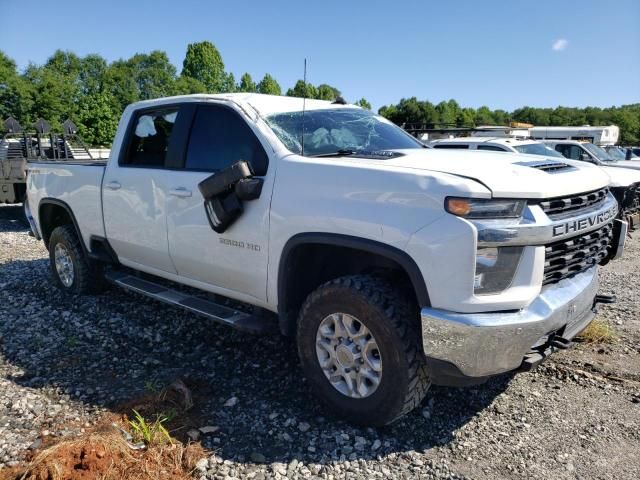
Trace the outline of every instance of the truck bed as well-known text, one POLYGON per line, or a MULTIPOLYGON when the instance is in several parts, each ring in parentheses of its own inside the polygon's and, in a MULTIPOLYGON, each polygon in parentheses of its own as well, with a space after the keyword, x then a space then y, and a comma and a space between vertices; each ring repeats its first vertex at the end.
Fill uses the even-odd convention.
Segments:
POLYGON ((73 213, 78 224, 83 226, 82 235, 85 245, 89 245, 91 236, 105 236, 102 215, 101 185, 106 163, 105 161, 78 160, 64 161, 29 161, 27 168, 28 173, 27 181, 30 192, 30 205, 34 218, 39 219, 39 204, 46 197, 68 205, 73 213))

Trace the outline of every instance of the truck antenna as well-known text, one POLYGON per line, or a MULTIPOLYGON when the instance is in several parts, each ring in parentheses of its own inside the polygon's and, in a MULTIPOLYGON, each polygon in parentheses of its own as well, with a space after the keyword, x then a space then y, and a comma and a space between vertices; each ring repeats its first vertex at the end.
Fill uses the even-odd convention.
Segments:
POLYGON ((304 140, 305 126, 304 122, 305 114, 306 101, 307 91, 307 60, 305 57, 304 62, 304 66, 303 81, 304 85, 303 100, 303 105, 301 122, 302 126, 301 139, 301 156, 304 156, 304 140))

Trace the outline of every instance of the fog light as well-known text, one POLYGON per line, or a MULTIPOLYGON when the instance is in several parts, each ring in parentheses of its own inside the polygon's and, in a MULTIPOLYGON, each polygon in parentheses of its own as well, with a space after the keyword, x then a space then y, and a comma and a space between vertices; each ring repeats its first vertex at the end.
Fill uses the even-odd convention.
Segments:
POLYGON ((509 287, 513 280, 523 251, 523 247, 491 247, 487 248, 478 248, 476 256, 476 270, 474 278, 474 293, 479 295, 499 293, 509 287))

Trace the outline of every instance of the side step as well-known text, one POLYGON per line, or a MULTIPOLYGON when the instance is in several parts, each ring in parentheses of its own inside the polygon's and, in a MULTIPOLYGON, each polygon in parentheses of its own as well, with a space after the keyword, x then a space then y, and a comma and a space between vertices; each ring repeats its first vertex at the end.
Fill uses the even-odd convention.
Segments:
POLYGON ((105 273, 105 278, 110 282, 120 287, 186 310, 246 332, 256 334, 263 334, 273 332, 273 324, 266 318, 262 318, 246 313, 197 297, 168 288, 164 285, 147 280, 125 272, 110 270, 105 273))

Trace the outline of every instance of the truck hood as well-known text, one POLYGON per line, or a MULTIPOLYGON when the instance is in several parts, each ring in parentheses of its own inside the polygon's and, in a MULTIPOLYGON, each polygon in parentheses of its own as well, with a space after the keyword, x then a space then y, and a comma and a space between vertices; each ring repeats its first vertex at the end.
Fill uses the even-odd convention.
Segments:
POLYGON ((640 182, 640 169, 636 170, 627 168, 621 168, 605 166, 599 167, 606 172, 611 179, 610 184, 611 187, 626 187, 640 182))
POLYGON ((488 188, 494 197, 511 198, 527 198, 531 199, 560 197, 599 189, 607 186, 610 181, 609 176, 599 167, 586 163, 582 166, 569 165, 561 160, 538 156, 520 154, 436 149, 413 150, 397 150, 404 155, 383 162, 396 167, 441 172, 475 180, 488 188), (542 170, 541 165, 552 165, 560 168, 554 170, 542 170))
POLYGON ((621 168, 629 169, 640 170, 640 160, 622 160, 618 161, 603 162, 603 166, 621 168))

